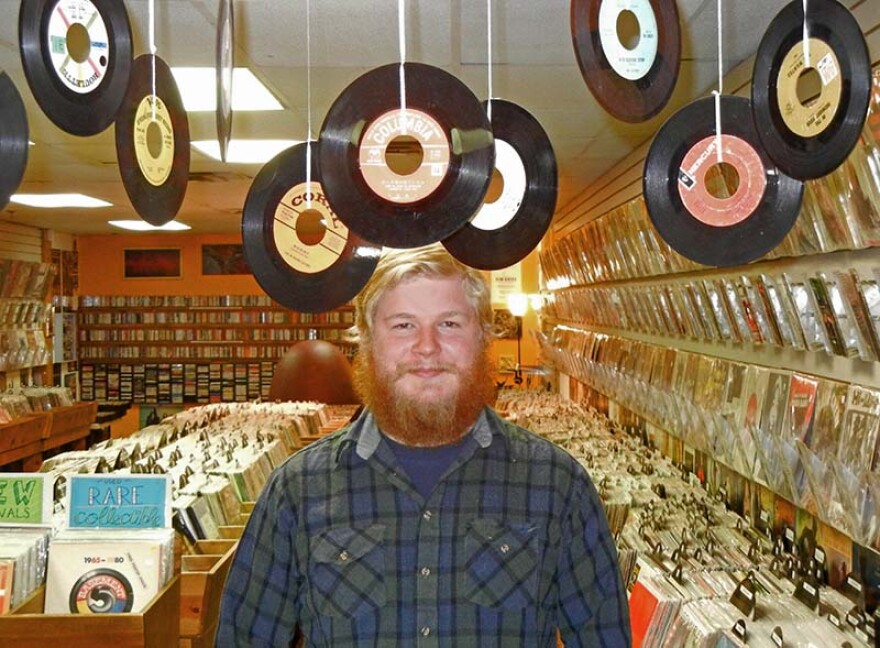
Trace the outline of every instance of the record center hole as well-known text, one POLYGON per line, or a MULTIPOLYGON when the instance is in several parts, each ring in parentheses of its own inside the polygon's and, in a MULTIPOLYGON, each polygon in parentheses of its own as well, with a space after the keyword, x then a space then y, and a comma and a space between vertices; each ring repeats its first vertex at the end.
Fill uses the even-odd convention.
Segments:
POLYGON ((815 68, 810 67, 801 71, 797 81, 796 90, 797 97, 802 106, 808 107, 816 101, 821 94, 823 86, 821 77, 815 68))
POLYGON ((312 246, 316 245, 322 241, 326 230, 321 213, 314 209, 307 209, 299 214, 296 225, 296 233, 301 243, 308 246, 312 246))
POLYGON ((397 175, 409 175, 417 171, 422 164, 424 154, 422 146, 414 137, 407 135, 400 135, 391 140, 388 144, 385 151, 385 161, 389 169, 397 175))
POLYGON ((502 196, 504 188, 504 179, 502 174, 495 168, 492 173, 486 195, 483 201, 484 204, 490 204, 495 202, 502 196))
POLYGON ((620 43, 623 47, 629 50, 634 50, 638 45, 640 41, 640 25, 635 13, 629 10, 623 10, 618 14, 616 26, 617 36, 620 43))
POLYGON ((155 159, 159 158, 163 149, 163 139, 161 129, 156 121, 151 121, 147 127, 146 132, 146 143, 149 154, 155 159))
POLYGON ((738 172, 734 166, 725 162, 714 164, 708 168, 704 180, 706 189, 710 195, 717 199, 722 200, 726 199, 735 194, 738 189, 740 180, 738 172))
POLYGON ((69 55, 78 63, 82 63, 87 60, 90 52, 90 37, 87 29, 82 23, 74 22, 67 31, 66 40, 66 44, 69 55))

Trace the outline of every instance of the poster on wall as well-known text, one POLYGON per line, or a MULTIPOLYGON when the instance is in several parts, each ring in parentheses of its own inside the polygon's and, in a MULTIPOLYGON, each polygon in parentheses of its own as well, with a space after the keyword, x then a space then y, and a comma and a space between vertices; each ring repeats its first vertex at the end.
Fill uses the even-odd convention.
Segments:
POLYGON ((522 287, 522 272, 520 263, 517 263, 512 266, 491 272, 491 299, 494 307, 499 308, 506 309, 508 295, 523 292, 522 287))
POLYGON ((174 248, 163 248, 159 249, 124 249, 124 279, 155 278, 178 278, 182 277, 181 264, 181 256, 180 249, 174 248))
POLYGON ((201 246, 202 252, 202 275, 244 275, 253 274, 246 260, 243 250, 243 244, 204 244, 201 246))

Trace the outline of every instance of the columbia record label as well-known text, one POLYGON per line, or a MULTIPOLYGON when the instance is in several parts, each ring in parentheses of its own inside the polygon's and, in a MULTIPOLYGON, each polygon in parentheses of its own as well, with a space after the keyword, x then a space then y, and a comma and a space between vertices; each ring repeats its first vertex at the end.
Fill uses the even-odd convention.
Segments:
POLYGON ((18 189, 26 168, 28 156, 28 136, 29 131, 25 106, 15 84, 6 73, 2 72, 0 76, 0 161, 0 210, 6 206, 12 194, 18 189))
POLYGON ((721 99, 721 156, 722 164, 718 165, 717 139, 715 135, 715 99, 711 97, 692 102, 669 118, 654 138, 646 158, 643 188, 648 214, 661 237, 680 254, 701 264, 718 267, 744 264, 759 258, 779 244, 791 228, 799 212, 803 193, 803 183, 787 176, 775 167, 761 146, 750 117, 751 109, 749 99, 724 95, 721 99))
POLYGON ((127 88, 132 58, 131 30, 124 4, 115 0, 60 0, 55 2, 40 0, 22 0, 19 16, 19 43, 23 66, 28 82, 41 109, 58 127, 74 135, 89 136, 105 130, 114 120, 127 88))
POLYGON ((184 199, 188 182, 190 158, 188 119, 175 81, 169 67, 160 57, 143 54, 134 61, 130 85, 118 115, 115 131, 117 156, 123 184, 135 210, 145 221, 156 226, 164 225, 176 216, 184 199), (153 80, 155 73, 155 95, 153 80))
POLYGON ((572 0, 570 19, 571 34, 576 58, 583 77, 590 91, 606 111, 617 119, 628 122, 641 122, 653 117, 665 107, 676 85, 680 64, 681 36, 676 3, 662 0, 572 0))
MULTIPOLYGON (((379 259, 382 248, 364 240, 349 229, 334 211, 324 191, 316 165, 317 151, 312 151, 311 179, 306 177, 306 144, 299 144, 283 151, 264 166, 254 179, 245 202, 242 220, 243 247, 247 261, 262 289, 277 302, 298 312, 322 312, 344 305, 360 291, 372 274, 379 259)), ((317 143, 312 143, 313 150, 319 147, 317 143)))
POLYGON ((320 136, 320 164, 322 183, 333 210, 353 232, 376 244, 400 248, 415 247, 439 241, 463 226, 478 209, 487 190, 494 161, 494 143, 488 119, 476 97, 460 80, 438 68, 420 63, 405 63, 403 67, 406 98, 405 110, 400 103, 400 64, 392 64, 373 69, 352 82, 333 103, 323 123, 320 136), (407 147, 418 162, 412 168, 400 169, 391 164, 389 153, 407 147))
POLYGON ((546 232, 555 209, 557 194, 557 169, 555 156, 549 138, 537 120, 519 105, 503 100, 492 100, 492 125, 496 148, 495 170, 500 178, 501 190, 497 195, 488 195, 479 210, 469 223, 443 241, 443 245, 457 259, 472 267, 487 270, 501 269, 513 265, 529 254, 537 245, 546 232))
POLYGON ((70 596, 70 612, 82 614, 110 614, 131 612, 134 601, 133 592, 131 584, 123 574, 113 569, 96 569, 85 574, 76 581, 71 589, 70 596))
POLYGON ((811 0, 807 5, 806 23, 809 36, 807 41, 809 60, 805 60, 803 35, 804 25, 804 2, 795 0, 783 8, 771 22, 761 41, 756 56, 751 90, 753 115, 760 141, 775 164, 786 174, 803 180, 817 178, 832 172, 845 160, 857 142, 866 118, 871 89, 870 57, 861 29, 849 10, 835 0, 811 0))

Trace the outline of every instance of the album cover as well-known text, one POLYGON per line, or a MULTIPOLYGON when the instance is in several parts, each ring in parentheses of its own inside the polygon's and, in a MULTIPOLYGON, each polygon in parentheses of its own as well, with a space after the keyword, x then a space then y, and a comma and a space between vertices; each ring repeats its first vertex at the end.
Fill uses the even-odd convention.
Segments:
POLYGON ((10 559, 2 559, 0 562, 0 615, 8 613, 12 606, 12 600, 14 576, 15 561, 10 559))
POLYGON ((789 439, 797 439, 808 444, 812 428, 819 382, 818 378, 793 372, 791 376, 787 408, 782 437, 789 439))
POLYGON ((754 281, 757 288, 766 305, 766 309, 782 345, 800 349, 804 349, 803 333, 792 306, 785 303, 783 291, 779 289, 775 281, 770 275, 760 274, 754 281))
POLYGON ((807 350, 832 352, 825 326, 821 321, 819 311, 812 291, 804 279, 792 276, 787 273, 783 273, 783 282, 790 295, 791 300, 796 310, 804 336, 804 340, 807 350))
POLYGON ((861 305, 866 317, 866 328, 870 330, 875 348, 880 356, 880 270, 875 270, 872 277, 871 272, 861 272, 851 269, 850 273, 858 290, 861 305))
POLYGON ((733 280, 728 278, 716 280, 721 293, 724 297, 726 307, 731 314, 732 325, 736 328, 738 338, 744 342, 749 342, 756 344, 762 342, 752 332, 757 330, 753 319, 744 309, 742 299, 733 280))
POLYGON ((713 281, 706 279, 701 282, 704 289, 712 312, 714 316, 721 339, 726 340, 739 341, 738 331, 731 323, 722 293, 713 281))
POLYGON ((871 469, 876 464, 877 441, 880 430, 880 391, 852 383, 848 388, 840 441, 838 449, 838 458, 857 475, 871 469))

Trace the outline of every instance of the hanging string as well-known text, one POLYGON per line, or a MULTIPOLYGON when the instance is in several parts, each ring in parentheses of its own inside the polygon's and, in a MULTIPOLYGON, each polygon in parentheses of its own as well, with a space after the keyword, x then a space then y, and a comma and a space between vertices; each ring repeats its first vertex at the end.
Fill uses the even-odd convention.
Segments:
POLYGON ((492 0, 487 0, 487 62, 488 72, 487 89, 488 93, 487 102, 487 114, 490 125, 492 120, 493 81, 492 76, 492 21, 492 0))
POLYGON ((157 121, 156 116, 156 81, 155 58, 156 49, 155 42, 155 23, 154 0, 149 0, 148 6, 149 20, 149 49, 151 56, 151 92, 153 99, 151 103, 152 107, 151 122, 157 121))
POLYGON ((807 12, 808 0, 803 0, 803 34, 802 38, 803 44, 804 70, 810 67, 810 56, 809 35, 807 21, 807 12))
POLYGON ((723 40, 722 36, 723 32, 722 9, 723 0, 717 0, 717 33, 718 51, 717 55, 718 71, 718 88, 713 93, 715 100, 715 142, 717 163, 719 164, 723 162, 722 147, 721 106, 721 97, 723 93, 723 40))
POLYGON ((406 58, 405 18, 405 0, 398 0, 398 31, 400 56, 399 75, 400 97, 401 123, 401 133, 406 134, 406 101, 405 70, 404 65, 406 58))
POLYGON ((306 41, 307 47, 306 52, 307 66, 306 64, 307 82, 307 127, 306 150, 306 185, 307 189, 306 204, 306 209, 312 209, 311 172, 312 162, 312 125, 311 102, 311 71, 310 48, 310 0, 306 0, 306 41))

